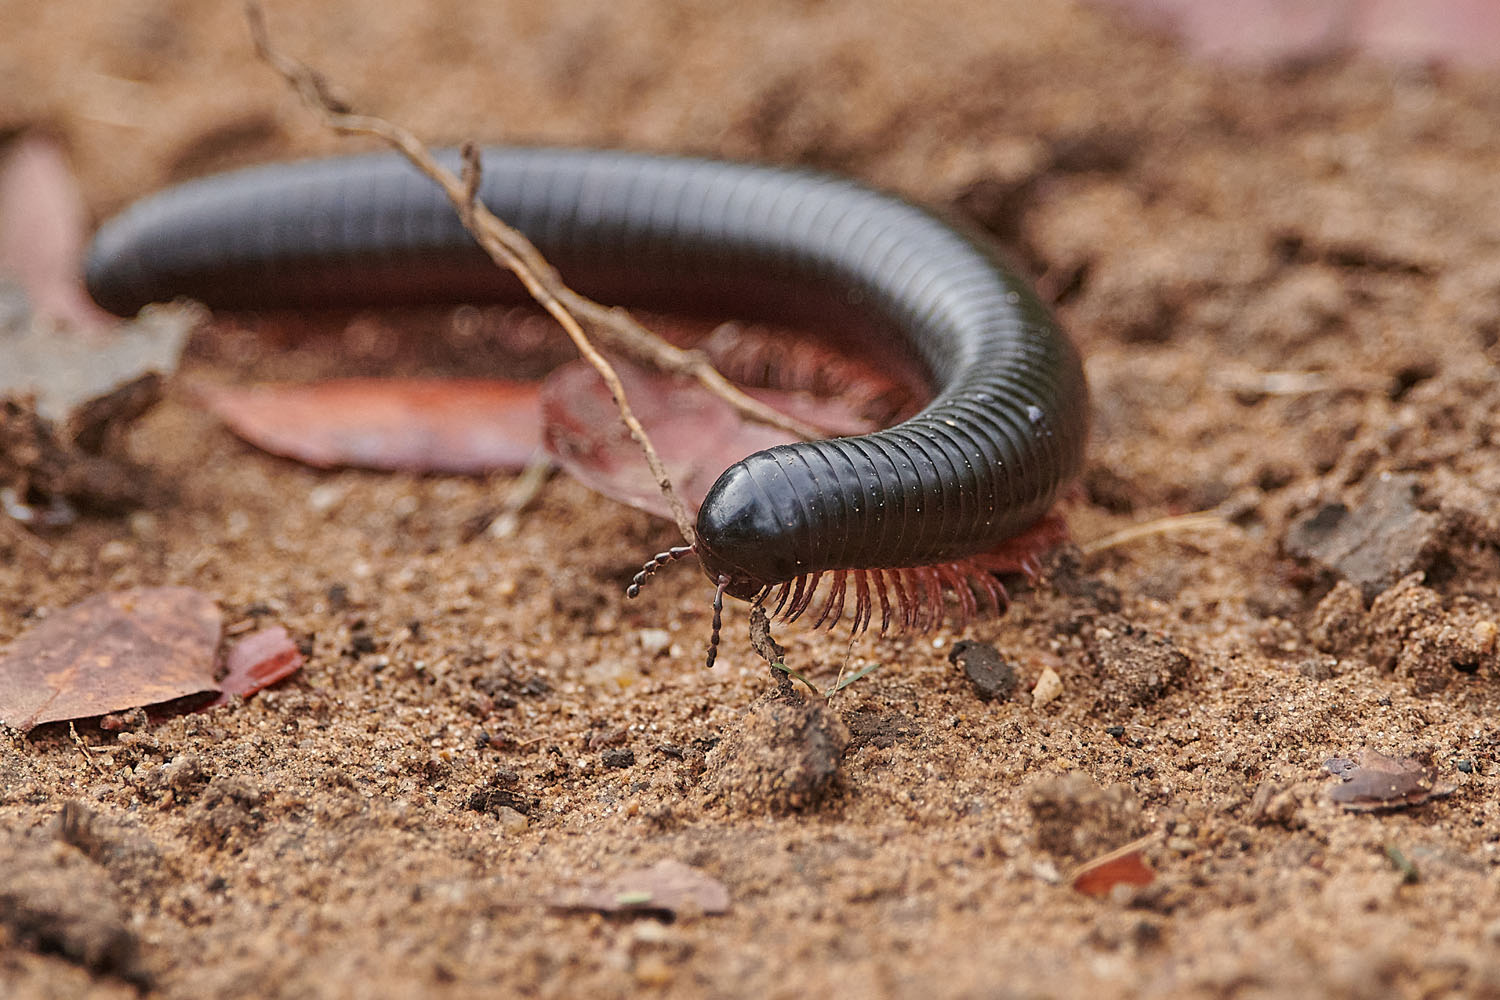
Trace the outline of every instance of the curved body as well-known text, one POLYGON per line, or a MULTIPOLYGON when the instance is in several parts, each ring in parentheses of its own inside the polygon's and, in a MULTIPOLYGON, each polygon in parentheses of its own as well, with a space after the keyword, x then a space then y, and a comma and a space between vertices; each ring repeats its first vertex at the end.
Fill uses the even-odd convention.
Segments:
MULTIPOLYGON (((502 148, 484 152, 481 197, 498 215, 527 234, 575 288, 609 301, 668 303, 681 295, 735 314, 826 315, 829 308, 845 309, 875 336, 898 336, 928 370, 937 395, 918 415, 892 428, 867 435, 794 444, 755 453, 724 471, 699 510, 697 554, 709 576, 736 597, 762 596, 770 586, 835 571, 885 569, 949 564, 993 548, 1039 519, 1081 465, 1087 421, 1086 389, 1079 355, 1030 290, 978 244, 925 210, 845 179, 807 171, 626 153, 502 148)), ((392 153, 262 167, 192 182, 145 199, 100 229, 88 261, 87 286, 100 304, 119 313, 181 294, 223 307, 475 299, 514 295, 515 286, 479 251, 436 186, 392 153)))

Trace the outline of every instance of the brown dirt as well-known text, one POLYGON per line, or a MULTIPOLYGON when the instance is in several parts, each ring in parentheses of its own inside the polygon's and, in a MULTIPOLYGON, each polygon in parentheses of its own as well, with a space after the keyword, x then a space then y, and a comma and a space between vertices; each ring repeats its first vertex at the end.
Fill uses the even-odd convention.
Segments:
MULTIPOLYGON (((783 630, 794 663, 824 680, 873 660, 883 667, 834 698, 832 719, 756 703, 772 684, 746 645, 738 608, 717 671, 699 666, 709 618, 704 581, 678 569, 631 605, 619 593, 642 556, 673 541, 666 526, 555 479, 508 542, 467 529, 506 489, 496 481, 315 472, 251 452, 176 396, 145 420, 130 445, 172 488, 171 500, 128 518, 88 520, 38 550, 0 532, 0 641, 16 637, 36 615, 107 588, 182 583, 211 592, 233 622, 282 622, 311 647, 301 675, 245 705, 82 738, 99 748, 86 757, 64 731, 0 735, 0 995, 149 996, 981 996, 1436 996, 1500 994, 1500 678, 1497 674, 1500 298, 1500 92, 1493 77, 1342 62, 1260 73, 1203 66, 1097 12, 1060 2, 680 4, 635 0, 543 4, 443 1, 411 5, 275 4, 270 24, 286 46, 315 60, 350 99, 434 137, 614 145, 821 164, 968 214, 1012 244, 1087 352, 1097 412, 1089 471, 1066 513, 1080 541, 1174 513, 1218 506, 1228 527, 1164 534, 1054 561, 1051 580, 963 637, 994 643, 1021 679, 1016 696, 983 701, 947 651, 959 635, 862 641, 783 630), (558 893, 669 858, 695 866, 729 888, 727 915, 603 916, 548 906, 558 893), (1368 749, 1426 759, 1454 794, 1404 811, 1353 814, 1328 802, 1322 761, 1368 749), (1057 874, 1140 833, 1150 834, 1156 884, 1098 899, 1075 894, 1057 874), (848 740, 835 776, 793 796, 765 768, 776 718, 821 734, 790 766, 816 770, 848 740), (1062 680, 1058 697, 1035 709, 1028 694, 1046 669, 1062 680), (1327 596, 1354 558, 1360 578, 1327 596)), ((250 55, 237 5, 140 0, 0 1, 0 125, 42 124, 64 137, 99 214, 165 182, 230 164, 338 149, 250 55)), ((197 365, 282 374, 368 364, 369 322, 346 336, 284 351, 227 328, 197 344, 197 365)))

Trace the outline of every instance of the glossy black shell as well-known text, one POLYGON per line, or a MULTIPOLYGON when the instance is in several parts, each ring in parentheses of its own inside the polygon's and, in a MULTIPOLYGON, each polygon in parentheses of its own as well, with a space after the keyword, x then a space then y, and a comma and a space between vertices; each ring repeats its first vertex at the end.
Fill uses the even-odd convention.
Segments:
MULTIPOLYGON (((829 303, 871 321, 868 329, 901 338, 930 372, 936 398, 913 419, 875 434, 773 447, 734 464, 714 484, 698 515, 699 556, 710 577, 727 576, 737 596, 817 570, 926 566, 987 550, 1036 521, 1080 467, 1087 427, 1086 388, 1079 356, 1029 289, 976 242, 923 209, 842 178, 807 171, 626 153, 502 148, 485 151, 482 198, 496 213, 526 233, 577 289, 613 302, 692 300, 736 314, 826 314, 829 303)), ((186 294, 220 308, 514 297, 517 288, 479 252, 437 187, 395 155, 381 154, 261 167, 184 184, 135 204, 99 230, 88 261, 87 287, 102 307, 126 314, 147 303, 186 294)))

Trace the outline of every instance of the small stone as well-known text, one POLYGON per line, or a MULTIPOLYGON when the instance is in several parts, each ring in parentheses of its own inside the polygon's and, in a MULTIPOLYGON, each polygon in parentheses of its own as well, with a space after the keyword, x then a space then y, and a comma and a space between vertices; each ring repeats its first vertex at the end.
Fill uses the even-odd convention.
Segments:
POLYGON ((112 568, 124 565, 131 561, 135 553, 135 549, 129 543, 116 539, 105 543, 98 550, 97 559, 101 566, 108 568, 112 568))
POLYGON ((1407 575, 1427 568, 1440 548, 1442 518, 1415 506, 1420 482, 1415 475, 1384 474, 1367 490, 1364 498, 1353 510, 1340 503, 1328 504, 1298 519, 1288 530, 1283 545, 1289 555, 1317 564, 1359 588, 1365 600, 1370 600, 1407 575))
POLYGON ((494 811, 497 824, 502 832, 508 835, 515 835, 526 831, 529 827, 529 818, 515 809, 508 806, 502 806, 494 811))
POLYGON ((670 985, 674 978, 673 970, 667 962, 659 956, 647 955, 638 960, 635 965, 634 974, 637 983, 646 987, 660 988, 670 985))
POLYGON ((949 654, 950 662, 960 665, 974 690, 981 700, 1003 700, 1009 697, 1018 685, 1018 677, 1015 668, 1001 657, 995 647, 989 644, 967 640, 962 640, 954 644, 949 654))
POLYGON ((653 657, 659 656, 669 648, 671 643, 671 633, 664 629, 649 628, 639 630, 636 637, 642 649, 648 656, 653 657))
POLYGON ((621 769, 633 766, 636 760, 633 750, 626 748, 611 748, 604 751, 601 755, 601 763, 607 767, 621 769))
POLYGON ((1040 709, 1060 696, 1063 691, 1063 683, 1058 674, 1049 667, 1043 670, 1032 692, 1034 709, 1040 709))

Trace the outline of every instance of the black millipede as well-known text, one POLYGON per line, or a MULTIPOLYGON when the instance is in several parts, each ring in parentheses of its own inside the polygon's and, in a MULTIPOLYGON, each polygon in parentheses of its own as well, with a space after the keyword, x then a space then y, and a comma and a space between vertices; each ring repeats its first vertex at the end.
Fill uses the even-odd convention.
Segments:
MULTIPOLYGON (((1006 598, 991 570, 1017 567, 1004 544, 1037 524, 1081 465, 1087 428, 1087 391, 1079 354, 1031 290, 976 240, 925 209, 843 178, 806 170, 619 152, 495 148, 484 151, 481 198, 496 214, 528 235, 573 287, 600 300, 631 305, 687 304, 722 314, 838 324, 866 336, 898 339, 927 371, 935 398, 912 418, 877 433, 778 446, 750 455, 723 472, 698 511, 695 544, 655 556, 630 587, 632 597, 659 566, 694 551, 715 588, 715 645, 723 594, 774 606, 773 615, 789 621, 808 611, 821 582, 828 585, 816 626, 843 618, 852 585, 852 631, 867 629, 878 604, 881 628, 931 629, 943 618, 943 592, 955 594, 960 619, 978 611, 976 591, 1001 611, 1006 598)), ((263 166, 189 182, 137 202, 98 230, 87 264, 86 285, 98 304, 119 314, 181 295, 221 308, 388 304, 514 299, 520 288, 478 249, 437 187, 393 153, 263 166)))

